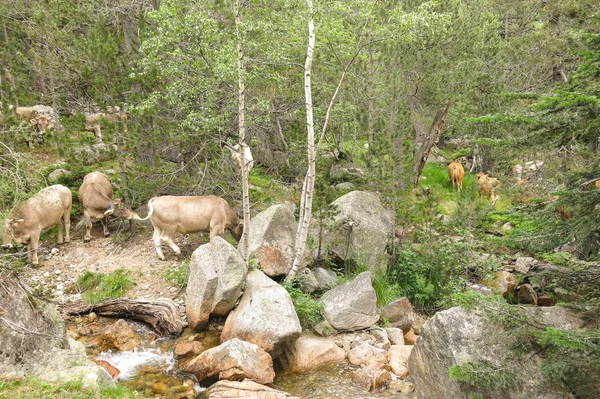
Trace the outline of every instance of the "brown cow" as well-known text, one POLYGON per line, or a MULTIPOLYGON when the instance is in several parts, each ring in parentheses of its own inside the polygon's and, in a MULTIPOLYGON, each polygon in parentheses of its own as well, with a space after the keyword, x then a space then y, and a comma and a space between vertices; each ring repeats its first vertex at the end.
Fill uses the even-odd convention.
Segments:
POLYGON ((117 212, 117 216, 124 217, 130 221, 131 228, 131 221, 134 217, 135 213, 123 206, 121 199, 113 199, 113 195, 111 183, 107 176, 100 172, 92 172, 85 176, 82 184, 79 189, 78 196, 80 202, 84 210, 84 217, 86 225, 86 233, 84 238, 84 242, 89 242, 91 238, 90 234, 93 220, 101 220, 105 237, 111 236, 107 225, 109 216, 117 212))
POLYGON ((226 201, 219 197, 212 195, 210 196, 164 196, 151 198, 148 203, 148 215, 143 219, 135 214, 134 219, 140 220, 150 220, 154 228, 153 240, 159 259, 165 259, 161 246, 165 241, 178 256, 181 252, 180 248, 172 241, 176 232, 184 234, 202 232, 209 232, 211 240, 215 236, 224 234, 225 230, 229 230, 238 243, 243 231, 243 224, 226 201))
POLYGON ((60 185, 53 185, 42 190, 26 201, 16 206, 10 213, 5 222, 6 236, 3 237, 3 245, 12 242, 27 244, 27 261, 38 265, 37 250, 41 231, 56 224, 58 228, 58 244, 63 244, 62 226, 66 227, 64 242, 70 242, 70 214, 72 206, 72 193, 67 187, 60 185))
POLYGON ((93 131, 95 134, 97 144, 98 143, 102 143, 101 124, 103 119, 109 120, 113 122, 121 121, 124 131, 127 132, 127 113, 120 111, 118 107, 114 107, 114 112, 104 113, 92 113, 94 114, 86 113, 85 116, 85 130, 89 131, 93 131))
POLYGON ((452 162, 448 167, 448 174, 452 184, 454 190, 456 184, 459 193, 461 191, 464 175, 464 168, 460 163, 456 162, 452 162))
MULTIPOLYGON (((43 137, 42 135, 46 133, 46 129, 49 128, 51 123, 49 119, 41 115, 37 112, 31 107, 17 107, 15 111, 18 117, 23 120, 31 124, 35 129, 37 134, 41 137, 43 137)), ((33 140, 27 140, 28 146, 33 149, 33 140)))
POLYGON ((497 188, 501 184, 499 180, 495 178, 489 177, 489 174, 485 174, 481 172, 476 175, 478 179, 479 186, 480 186, 478 191, 481 199, 481 195, 486 195, 488 199, 491 203, 494 206, 499 198, 497 191, 496 193, 497 188))

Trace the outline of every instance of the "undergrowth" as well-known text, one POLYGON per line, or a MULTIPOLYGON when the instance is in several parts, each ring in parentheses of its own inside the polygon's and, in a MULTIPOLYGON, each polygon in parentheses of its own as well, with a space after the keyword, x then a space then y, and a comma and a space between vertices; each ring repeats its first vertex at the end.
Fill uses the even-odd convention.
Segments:
POLYGON ((298 288, 292 284, 286 284, 284 287, 289 293, 301 324, 304 329, 310 329, 323 320, 322 311, 322 305, 320 301, 309 294, 305 294, 298 288))
POLYGON ((89 302, 93 304, 100 302, 104 300, 122 297, 128 289, 134 285, 133 281, 130 279, 129 272, 121 268, 119 268, 108 274, 86 271, 82 276, 78 278, 77 283, 79 289, 83 291, 83 297, 89 302))
POLYGON ((33 377, 29 377, 21 381, 0 382, 0 398, 29 399, 95 399, 99 397, 105 399, 133 398, 138 397, 137 393, 121 385, 117 385, 109 388, 100 388, 99 392, 83 389, 82 382, 74 382, 58 384, 52 384, 38 380, 33 377))

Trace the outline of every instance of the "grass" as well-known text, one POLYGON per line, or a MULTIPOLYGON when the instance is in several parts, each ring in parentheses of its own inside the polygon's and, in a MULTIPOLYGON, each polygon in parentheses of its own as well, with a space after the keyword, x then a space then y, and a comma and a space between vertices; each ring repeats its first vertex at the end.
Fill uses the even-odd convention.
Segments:
POLYGON ((321 312, 322 309, 322 305, 319 301, 308 294, 304 294, 300 289, 290 284, 286 284, 285 287, 290 295, 300 322, 303 328, 311 328, 324 319, 321 312))
POLYGON ((95 273, 87 271, 78 279, 77 284, 79 288, 83 291, 83 296, 92 304, 100 302, 107 299, 122 297, 128 289, 132 287, 134 283, 130 278, 129 272, 120 268, 108 274, 95 273))
POLYGON ((187 286, 189 275, 189 259, 187 259, 182 261, 178 267, 174 269, 168 269, 163 272, 163 277, 172 285, 178 288, 184 288, 187 286))
POLYGON ((101 388, 99 392, 83 390, 81 382, 74 382, 58 384, 52 384, 37 380, 33 377, 29 377, 23 380, 7 382, 0 382, 0 398, 31 399, 90 399, 103 398, 110 399, 129 398, 140 397, 133 391, 128 389, 121 385, 110 388, 101 388))

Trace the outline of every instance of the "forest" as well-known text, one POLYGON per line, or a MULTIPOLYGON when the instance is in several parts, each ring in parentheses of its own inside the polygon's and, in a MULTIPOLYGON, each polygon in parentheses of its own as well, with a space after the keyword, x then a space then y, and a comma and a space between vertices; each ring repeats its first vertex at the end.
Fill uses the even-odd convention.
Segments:
MULTIPOLYGON (((516 286, 530 284, 540 298, 581 313, 588 324, 574 331, 539 326, 529 329, 502 322, 544 357, 546 377, 565 383, 572 398, 600 398, 600 334, 600 13, 597 0, 329 0, 113 0, 7 0, 0 2, 0 211, 3 223, 12 208, 51 184, 49 176, 58 169, 69 171, 55 180, 73 192, 72 233, 84 214, 76 192, 86 174, 100 170, 111 178, 116 197, 144 217, 148 200, 157 196, 217 196, 226 199, 246 226, 240 251, 247 266, 258 267, 248 249, 250 219, 274 205, 292 202, 298 226, 290 270, 276 279, 289 291, 304 329, 312 328, 324 319, 320 295, 302 292, 299 276, 305 251, 312 252, 315 264, 333 270, 344 282, 366 270, 371 271, 379 308, 405 296, 424 320, 455 306, 497 309, 496 313, 518 321, 519 291, 498 296, 503 304, 473 294, 473 284, 483 284, 521 256, 535 258, 538 268, 517 278, 516 286), (334 200, 354 191, 375 192, 392 220, 382 268, 337 257, 321 245, 317 224, 336 218, 334 200), (464 168, 463 190, 457 191, 448 175, 448 164, 458 161, 464 168), (485 173, 499 182, 493 197, 482 191, 477 173, 485 173), (27 107, 46 110, 34 123, 18 111, 27 107), (253 168, 245 154, 238 166, 231 153, 247 147, 252 151, 253 168)), ((452 379, 480 388, 472 397, 484 397, 511 382, 504 367, 490 367, 482 362, 451 366, 452 379)), ((24 251, 1 249, 0 277, 27 275, 24 251)), ((185 290, 188 262, 194 249, 184 250, 182 268, 169 272, 185 290)), ((113 235, 112 245, 129 248, 143 243, 122 232, 113 235)), ((30 397, 22 387, 15 396, 2 396, 16 387, 0 379, 0 397, 30 397)), ((53 230, 42 234, 40 241, 55 240, 53 230)), ((133 232, 150 237, 151 233, 139 226, 133 232)))

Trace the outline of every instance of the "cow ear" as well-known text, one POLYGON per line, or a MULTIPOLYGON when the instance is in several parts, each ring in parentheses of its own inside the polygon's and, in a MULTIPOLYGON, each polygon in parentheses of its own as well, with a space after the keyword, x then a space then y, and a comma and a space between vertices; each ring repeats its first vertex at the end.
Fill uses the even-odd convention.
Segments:
POLYGON ((114 212, 114 208, 113 208, 106 210, 104 213, 105 218, 107 216, 108 216, 112 215, 114 212))
POLYGON ((21 225, 24 221, 24 219, 12 219, 10 222, 11 226, 15 227, 21 225))
POLYGON ((38 122, 36 118, 31 118, 29 122, 34 125, 36 125, 38 122))

